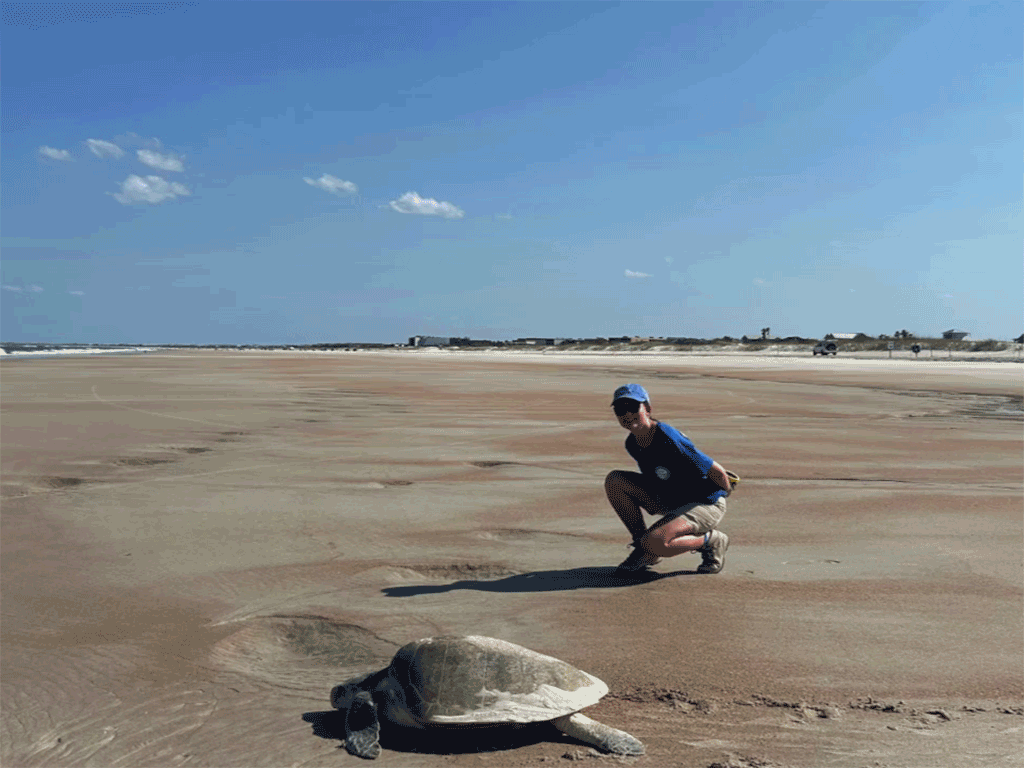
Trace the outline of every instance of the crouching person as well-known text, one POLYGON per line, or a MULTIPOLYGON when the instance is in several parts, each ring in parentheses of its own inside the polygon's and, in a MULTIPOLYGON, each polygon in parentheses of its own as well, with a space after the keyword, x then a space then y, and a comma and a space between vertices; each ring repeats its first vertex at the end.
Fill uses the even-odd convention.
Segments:
POLYGON ((718 527, 726 511, 726 498, 733 488, 729 476, 723 467, 698 449, 688 437, 671 426, 652 418, 649 393, 639 384, 625 384, 614 391, 612 407, 620 425, 630 433, 624 447, 638 465, 640 472, 616 470, 608 474, 604 485, 608 500, 632 537, 634 550, 617 569, 621 575, 642 574, 662 559, 690 552, 701 552, 702 560, 697 572, 711 574, 722 571, 729 539, 718 527), (661 518, 648 528, 644 522, 643 511, 661 518))

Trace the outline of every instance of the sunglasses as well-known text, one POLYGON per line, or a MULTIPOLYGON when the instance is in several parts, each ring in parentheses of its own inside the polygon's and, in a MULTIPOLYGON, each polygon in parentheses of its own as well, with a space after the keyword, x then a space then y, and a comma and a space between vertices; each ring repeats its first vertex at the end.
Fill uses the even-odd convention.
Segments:
POLYGON ((618 400, 612 406, 616 416, 621 416, 628 413, 635 413, 639 411, 641 403, 633 400, 618 400))

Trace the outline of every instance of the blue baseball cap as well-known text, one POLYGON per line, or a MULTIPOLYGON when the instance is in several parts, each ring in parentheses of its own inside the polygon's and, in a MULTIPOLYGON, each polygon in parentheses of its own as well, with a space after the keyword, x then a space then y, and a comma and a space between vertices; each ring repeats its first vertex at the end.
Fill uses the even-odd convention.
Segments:
POLYGON ((616 400, 624 399, 628 399, 640 402, 645 402, 650 403, 650 397, 644 388, 638 384, 630 383, 625 385, 618 387, 613 394, 613 405, 616 400))

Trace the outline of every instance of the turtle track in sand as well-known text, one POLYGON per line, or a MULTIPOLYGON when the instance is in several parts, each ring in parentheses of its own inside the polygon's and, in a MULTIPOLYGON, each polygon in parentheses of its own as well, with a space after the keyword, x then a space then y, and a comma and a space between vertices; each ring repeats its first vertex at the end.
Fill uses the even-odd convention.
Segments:
POLYGON ((401 565, 396 566, 428 580, 443 580, 455 578, 460 579, 470 578, 481 579, 494 579, 517 575, 521 573, 500 564, 499 563, 484 563, 420 564, 401 565))
POLYGON ((497 528, 493 529, 475 531, 472 535, 476 538, 503 543, 518 544, 564 544, 566 539, 590 539, 587 535, 574 533, 521 528, 497 528))

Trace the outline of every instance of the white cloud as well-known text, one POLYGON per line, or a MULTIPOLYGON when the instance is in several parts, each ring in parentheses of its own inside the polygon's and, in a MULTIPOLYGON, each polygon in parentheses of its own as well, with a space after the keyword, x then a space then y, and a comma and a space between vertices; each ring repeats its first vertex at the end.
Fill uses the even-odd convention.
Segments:
POLYGON ((674 259, 670 256, 666 256, 664 259, 666 263, 670 265, 674 263, 674 259))
POLYGON ((155 204, 184 195, 190 195, 190 191, 182 184, 175 182, 169 182, 158 176, 148 176, 144 178, 136 175, 131 175, 121 184, 121 193, 110 193, 116 200, 124 205, 136 203, 148 203, 155 204))
POLYGON ((160 170, 176 172, 183 172, 184 168, 181 160, 171 155, 163 155, 147 149, 142 149, 137 151, 137 155, 139 160, 147 165, 160 170))
POLYGON ((422 215, 433 215, 451 219, 460 219, 464 217, 464 211, 449 202, 439 202, 433 199, 422 198, 415 192, 407 192, 399 198, 389 203, 391 208, 399 213, 422 215))
POLYGON ((73 291, 68 291, 69 294, 79 296, 83 296, 85 292, 77 290, 71 290, 73 291))
POLYGON ((113 157, 118 159, 124 155, 124 151, 117 145, 107 141, 95 139, 87 139, 86 142, 93 154, 101 158, 113 157))
POLYGON ((34 293, 43 292, 43 288, 37 285, 33 285, 26 287, 10 285, 4 285, 1 287, 5 290, 22 293, 23 292, 29 292, 34 293))
POLYGON ((348 194, 355 194, 359 191, 356 184, 350 181, 346 181, 328 174, 323 174, 320 178, 315 180, 308 177, 304 177, 304 181, 310 185, 321 189, 335 195, 348 194))
POLYGON ((58 149, 43 145, 39 149, 40 154, 44 156, 55 160, 68 161, 73 159, 68 150, 58 149))
POLYGON ((624 272, 625 277, 630 278, 646 278, 652 276, 646 273, 637 272, 627 269, 624 272))

